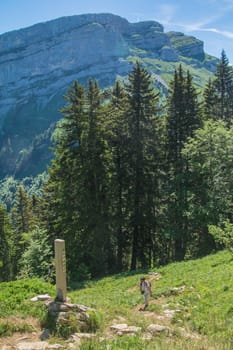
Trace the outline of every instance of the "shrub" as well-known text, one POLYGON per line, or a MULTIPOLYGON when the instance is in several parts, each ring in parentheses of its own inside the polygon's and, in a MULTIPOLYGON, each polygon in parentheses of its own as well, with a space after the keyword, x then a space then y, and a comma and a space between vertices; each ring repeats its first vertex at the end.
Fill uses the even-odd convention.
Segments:
POLYGON ((48 235, 47 231, 37 228, 31 233, 30 239, 29 246, 23 254, 19 264, 21 265, 20 272, 18 278, 26 278, 43 277, 45 280, 50 281, 53 279, 54 269, 52 269, 53 265, 52 260, 52 247, 48 243, 48 235))
POLYGON ((229 220, 225 220, 222 225, 224 227, 220 227, 213 225, 209 225, 208 228, 209 232, 213 237, 215 241, 216 244, 221 248, 225 248, 232 252, 233 254, 233 224, 230 223, 229 220))
POLYGON ((94 311, 89 311, 91 312, 88 312, 89 317, 88 319, 88 323, 89 331, 94 332, 95 332, 99 329, 102 328, 103 324, 103 317, 102 313, 94 311))
POLYGON ((71 314, 69 314, 67 318, 67 322, 63 323, 58 323, 56 326, 55 331, 55 335, 63 338, 68 339, 70 335, 71 335, 79 331, 79 327, 75 315, 71 314))

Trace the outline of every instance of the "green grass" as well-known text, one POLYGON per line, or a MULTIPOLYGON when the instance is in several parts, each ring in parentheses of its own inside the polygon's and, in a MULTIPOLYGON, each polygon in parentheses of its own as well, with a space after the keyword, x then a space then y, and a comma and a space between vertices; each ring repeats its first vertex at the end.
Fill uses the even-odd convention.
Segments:
MULTIPOLYGON (((149 70, 153 70, 156 74, 160 75, 167 85, 173 78, 175 69, 179 69, 178 68, 181 62, 184 72, 189 71, 193 77, 193 81, 195 86, 198 90, 202 90, 204 88, 210 77, 214 76, 209 70, 202 65, 198 61, 191 58, 185 57, 180 57, 180 62, 169 62, 154 58, 142 57, 132 56, 127 57, 128 62, 135 64, 138 59, 146 64, 149 70)), ((136 53, 134 54, 140 55, 140 52, 136 53)))
MULTIPOLYGON (((101 320, 93 320, 93 327, 97 333, 97 337, 104 337, 103 341, 87 341, 81 345, 81 350, 127 349, 164 350, 188 350, 207 349, 227 350, 233 349, 233 261, 232 256, 229 252, 223 251, 201 259, 171 264, 156 270, 162 277, 158 280, 152 280, 153 296, 149 308, 150 314, 146 315, 137 311, 142 301, 138 286, 141 273, 124 273, 88 282, 81 288, 74 289, 68 293, 72 302, 86 305, 95 308, 101 316, 101 320), (146 331, 147 326, 152 323, 159 323, 157 316, 161 316, 165 307, 169 309, 179 309, 180 313, 175 313, 169 324, 173 331, 170 337, 165 335, 155 336, 149 341, 142 340, 142 336, 146 331), (109 338, 110 326, 116 323, 126 323, 130 325, 140 326, 142 330, 138 335, 133 337, 127 336, 109 338), (185 339, 180 332, 180 327, 184 328, 188 333, 198 335, 199 339, 185 339), (176 292, 172 288, 186 286, 183 292, 176 292), (99 323, 101 327, 95 327, 95 322, 99 323)), ((53 296, 55 292, 55 287, 37 280, 28 280, 0 284, 0 317, 2 321, 11 315, 23 318, 31 316, 41 319, 45 313, 41 303, 30 303, 30 298, 36 294, 47 293, 53 296)), ((4 335, 4 326, 0 324, 0 334, 4 335)), ((149 271, 142 272, 150 278, 149 271)))
POLYGON ((32 332, 35 330, 33 326, 28 324, 29 323, 25 321, 25 322, 18 323, 17 321, 4 320, 0 320, 0 337, 3 336, 9 336, 16 332, 24 333, 27 332, 32 332))
MULTIPOLYGON (((198 333, 202 337, 209 339, 209 343, 218 344, 218 349, 228 349, 233 348, 233 307, 232 303, 233 297, 233 262, 231 254, 227 252, 221 252, 201 259, 178 263, 171 264, 157 270, 161 275, 161 279, 157 281, 152 281, 153 293, 153 299, 160 300, 158 304, 151 304, 149 310, 159 314, 161 310, 161 298, 164 304, 168 304, 170 309, 180 309, 182 312, 174 315, 172 322, 173 327, 183 327, 187 329, 191 332, 198 333), (184 292, 175 294, 171 291, 173 287, 179 287, 185 285, 184 292)), ((151 320, 140 319, 132 310, 142 301, 137 287, 140 274, 131 275, 121 274, 92 282, 83 290, 74 291, 70 293, 71 299, 77 302, 92 306, 103 312, 106 326, 110 325, 113 319, 117 320, 122 318, 126 319, 128 324, 141 326, 144 330, 151 320)))
POLYGON ((22 317, 22 318, 30 316, 39 318, 44 315, 45 309, 41 303, 30 302, 30 299, 35 296, 41 294, 48 294, 55 297, 55 287, 38 279, 28 279, 26 280, 20 280, 12 282, 6 282, 0 283, 0 318, 12 316, 22 317))
POLYGON ((194 45, 199 43, 201 41, 196 38, 191 36, 174 35, 171 35, 170 38, 171 43, 172 43, 175 48, 179 48, 184 46, 188 46, 194 44, 194 45))
POLYGON ((19 280, 12 282, 8 282, 0 283, 0 336, 9 336, 16 332, 26 333, 27 332, 32 332, 35 330, 33 325, 31 325, 31 319, 34 318, 40 323, 44 322, 47 316, 47 310, 45 306, 42 302, 33 302, 29 300, 35 296, 41 294, 50 294, 53 298, 55 295, 55 287, 38 279, 19 280))

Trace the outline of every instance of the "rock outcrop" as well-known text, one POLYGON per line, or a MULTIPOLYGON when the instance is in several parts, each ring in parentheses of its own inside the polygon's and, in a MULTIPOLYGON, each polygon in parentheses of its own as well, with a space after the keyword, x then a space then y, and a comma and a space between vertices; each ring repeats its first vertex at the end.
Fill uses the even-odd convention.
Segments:
POLYGON ((169 38, 172 44, 177 53, 182 56, 191 58, 196 59, 200 61, 202 61, 205 59, 205 55, 203 47, 203 42, 200 40, 194 37, 190 36, 186 36, 182 33, 178 32, 170 32, 166 34, 169 38))

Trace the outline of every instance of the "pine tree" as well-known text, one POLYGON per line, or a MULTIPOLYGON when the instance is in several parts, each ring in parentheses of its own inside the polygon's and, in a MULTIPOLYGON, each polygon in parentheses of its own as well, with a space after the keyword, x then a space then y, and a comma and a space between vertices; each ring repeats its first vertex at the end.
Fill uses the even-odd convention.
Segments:
POLYGON ((10 224, 7 212, 5 208, 1 206, 0 207, 0 248, 1 246, 0 253, 0 281, 9 281, 13 277, 12 274, 11 256, 12 252, 12 234, 10 226, 10 224))
POLYGON ((11 216, 13 228, 13 241, 14 251, 12 255, 13 263, 13 275, 16 276, 19 268, 18 263, 19 259, 23 253, 26 248, 27 244, 27 235, 30 231, 31 227, 31 221, 32 215, 30 209, 30 201, 28 196, 23 187, 19 185, 18 190, 16 196, 15 203, 11 211, 11 216))
POLYGON ((126 202, 126 193, 128 188, 127 153, 126 151, 128 142, 127 131, 127 126, 125 114, 127 107, 126 95, 122 85, 117 80, 112 91, 110 104, 107 107, 107 123, 105 127, 107 137, 111 151, 111 157, 112 161, 111 170, 111 219, 113 223, 114 230, 113 235, 115 239, 117 267, 117 272, 127 268, 128 245, 128 219, 126 214, 125 216, 126 202))
POLYGON ((101 96, 97 82, 89 80, 87 93, 76 81, 73 87, 69 90, 66 98, 68 103, 62 110, 64 117, 56 132, 55 157, 49 170, 50 176, 45 192, 47 207, 46 212, 48 229, 51 235, 51 241, 57 237, 66 239, 68 271, 72 271, 74 279, 80 266, 88 267, 93 276, 104 273, 110 270, 113 252, 109 227, 108 178, 108 160, 106 140, 104 140, 104 119, 101 113, 101 96))
POLYGON ((201 121, 196 91, 192 83, 192 77, 188 71, 185 77, 181 64, 178 71, 175 71, 173 80, 170 87, 170 93, 168 99, 167 139, 168 141, 167 153, 168 171, 168 210, 167 217, 169 218, 168 227, 168 231, 174 244, 174 256, 176 260, 182 260, 185 256, 187 240, 188 240, 187 203, 188 179, 188 171, 187 164, 183 159, 182 150, 188 137, 192 137, 195 130, 201 126, 201 121))
POLYGON ((215 88, 215 85, 211 79, 209 79, 207 84, 206 85, 203 93, 203 97, 202 112, 204 119, 206 120, 210 119, 215 120, 217 119, 216 105, 217 95, 215 88))
POLYGON ((84 161, 83 156, 83 140, 82 142, 83 133, 86 127, 86 96, 84 88, 75 81, 72 87, 68 89, 67 94, 65 98, 67 102, 65 106, 61 111, 64 117, 58 125, 54 135, 55 142, 54 149, 55 156, 49 169, 49 178, 44 187, 42 202, 43 210, 43 227, 49 231, 50 239, 51 246, 56 238, 61 238, 66 240, 67 254, 67 262, 68 270, 76 270, 79 253, 81 249, 80 244, 80 209, 79 198, 82 194, 82 179, 81 174, 84 161), (76 248, 79 246, 80 250, 76 248))
POLYGON ((217 66, 215 75, 214 84, 216 92, 217 97, 216 102, 216 107, 217 119, 221 119, 225 121, 228 127, 232 124, 233 108, 233 67, 229 66, 229 62, 225 52, 223 49, 221 56, 220 62, 217 66))
POLYGON ((85 164, 83 169, 85 192, 85 207, 83 211, 83 223, 85 227, 83 240, 84 262, 89 265, 91 272, 95 275, 107 272, 110 269, 109 262, 112 258, 113 252, 111 244, 111 235, 109 229, 109 213, 108 190, 108 165, 107 146, 104 139, 104 120, 102 116, 101 101, 101 96, 97 81, 89 81, 87 98, 88 108, 87 112, 88 116, 88 121, 87 130, 85 136, 85 164))
POLYGON ((18 191, 16 195, 16 199, 15 204, 12 210, 12 218, 16 232, 20 234, 27 232, 29 232, 30 228, 30 215, 29 202, 29 198, 27 194, 22 186, 19 186, 18 191))
POLYGON ((156 129, 156 117, 158 97, 153 88, 150 74, 142 66, 138 61, 128 77, 129 82, 126 86, 128 105, 127 116, 129 142, 127 151, 128 153, 128 167, 129 177, 128 190, 129 216, 131 228, 132 245, 131 264, 131 269, 135 269, 139 264, 143 267, 149 266, 152 247, 152 238, 154 225, 154 198, 153 194, 156 174, 155 165, 155 160, 157 140, 156 129))

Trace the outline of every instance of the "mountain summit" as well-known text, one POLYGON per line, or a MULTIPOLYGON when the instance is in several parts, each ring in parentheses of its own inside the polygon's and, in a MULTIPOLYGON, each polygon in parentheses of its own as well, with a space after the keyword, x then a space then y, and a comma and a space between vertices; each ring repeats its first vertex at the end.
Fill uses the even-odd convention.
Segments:
POLYGON ((0 177, 11 174, 18 176, 34 175, 42 170, 51 155, 47 150, 47 140, 51 127, 60 117, 58 110, 64 103, 63 97, 67 89, 76 78, 85 85, 89 78, 97 79, 101 87, 107 87, 112 85, 117 77, 123 77, 127 75, 136 59, 142 60, 155 79, 155 83, 166 87, 168 78, 177 64, 181 62, 190 67, 192 73, 200 69, 204 70, 206 79, 211 75, 217 62, 216 58, 206 55, 203 48, 203 42, 193 37, 187 36, 182 33, 173 32, 165 33, 162 25, 155 21, 149 21, 134 23, 130 23, 125 19, 112 14, 86 14, 68 17, 64 17, 0 35, 0 177))

